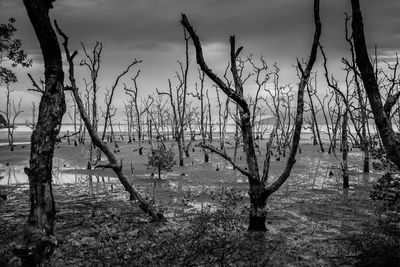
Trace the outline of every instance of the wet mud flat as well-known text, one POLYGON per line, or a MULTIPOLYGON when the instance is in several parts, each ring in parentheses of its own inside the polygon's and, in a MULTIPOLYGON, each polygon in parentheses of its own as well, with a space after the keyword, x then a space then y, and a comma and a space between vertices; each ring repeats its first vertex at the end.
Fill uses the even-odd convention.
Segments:
MULTIPOLYGON (((211 163, 202 163, 202 151, 197 147, 185 161, 184 167, 175 166, 172 173, 163 173, 161 180, 155 179, 145 165, 148 156, 140 156, 132 152, 135 145, 121 145, 121 157, 126 162, 124 171, 129 174, 132 183, 149 196, 164 212, 168 219, 167 225, 156 225, 148 222, 147 216, 141 213, 134 202, 130 201, 115 177, 107 170, 87 171, 78 157, 84 149, 62 145, 56 156, 54 172, 54 187, 57 212, 56 235, 58 246, 51 262, 56 265, 78 266, 119 264, 154 265, 228 265, 315 266, 355 265, 374 266, 399 266, 399 233, 393 225, 387 226, 375 211, 375 203, 368 198, 372 185, 381 172, 364 175, 360 172, 362 156, 360 151, 352 151, 349 155, 351 169, 350 190, 345 193, 341 188, 341 179, 338 161, 331 155, 320 153, 313 146, 303 145, 293 172, 286 184, 268 200, 267 233, 263 234, 246 233, 248 201, 246 179, 217 156, 211 155, 211 163), (134 162, 134 171, 128 162, 134 162)), ((8 199, 0 204, 2 240, 0 250, 3 255, 11 256, 10 251, 11 245, 21 239, 28 209, 28 186, 19 175, 24 162, 16 162, 7 166, 1 161, 1 175, 12 181, 14 176, 20 180, 1 185, 0 191, 6 192, 8 199)), ((272 161, 271 181, 278 176, 286 160, 272 161)))

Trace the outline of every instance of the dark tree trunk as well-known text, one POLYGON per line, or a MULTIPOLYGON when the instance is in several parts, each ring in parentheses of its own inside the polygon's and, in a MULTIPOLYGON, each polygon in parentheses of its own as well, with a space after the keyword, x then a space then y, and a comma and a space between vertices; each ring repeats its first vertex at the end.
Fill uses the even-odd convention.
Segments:
POLYGON ((374 117, 375 122, 379 132, 382 142, 388 157, 400 170, 400 138, 395 135, 390 119, 385 111, 382 101, 377 80, 375 74, 373 67, 370 61, 367 49, 364 31, 363 20, 359 0, 351 0, 352 8, 352 22, 353 36, 356 55, 356 62, 361 74, 361 78, 363 82, 370 104, 374 117))
MULTIPOLYGON (((316 111, 315 113, 314 105, 311 93, 310 94, 309 88, 307 91, 310 101, 312 119, 313 123, 312 127, 314 136, 314 145, 316 145, 316 143, 319 143, 321 152, 325 152, 321 139, 319 128, 317 120, 316 111), (319 138, 318 139, 317 141, 315 137, 319 138), (315 128, 315 134, 314 131, 314 126, 315 128)), ((324 108, 323 106, 322 108, 324 108)))
POLYGON ((346 109, 343 115, 342 130, 342 168, 343 176, 342 174, 343 180, 343 188, 348 190, 349 186, 349 182, 348 163, 348 145, 347 134, 348 114, 347 116, 348 110, 346 109))
POLYGON ((189 146, 186 146, 184 149, 185 157, 190 157, 189 148, 189 146))
POLYGON ((257 184, 251 183, 249 191, 250 201, 251 206, 250 207, 249 222, 248 231, 261 231, 265 232, 267 230, 265 225, 266 213, 266 202, 267 200, 265 196, 265 184, 257 184))
POLYGON ((177 133, 176 139, 178 147, 179 164, 179 166, 184 166, 183 151, 182 139, 180 135, 180 133, 177 133))
POLYGON ((24 0, 24 4, 40 44, 44 60, 45 72, 45 82, 46 86, 40 102, 38 120, 31 137, 31 151, 29 165, 30 166, 24 169, 29 178, 30 196, 30 211, 27 225, 26 238, 27 246, 23 249, 19 251, 24 265, 37 265, 50 256, 54 248, 50 238, 54 234, 55 206, 52 189, 52 163, 56 138, 60 130, 62 118, 66 109, 63 87, 64 75, 62 68, 62 64, 61 53, 55 32, 52 27, 49 16, 49 9, 52 8, 51 1, 29 0, 24 0))
POLYGON ((204 152, 204 162, 207 163, 209 162, 209 155, 205 150, 204 152))

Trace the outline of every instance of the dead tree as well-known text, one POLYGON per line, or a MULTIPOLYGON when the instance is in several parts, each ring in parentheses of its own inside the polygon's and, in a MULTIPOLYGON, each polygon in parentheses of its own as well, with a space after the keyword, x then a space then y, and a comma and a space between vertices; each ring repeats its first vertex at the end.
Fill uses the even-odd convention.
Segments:
POLYGON ((207 118, 208 134, 208 138, 211 143, 213 142, 213 138, 214 124, 212 119, 212 115, 211 104, 209 96, 209 92, 207 89, 205 94, 207 101, 207 118))
MULTIPOLYGON (((317 74, 315 74, 315 78, 314 79, 315 83, 314 87, 310 84, 307 88, 307 93, 309 98, 310 104, 310 108, 312 119, 312 125, 315 130, 312 131, 315 132, 314 141, 316 141, 319 143, 320 149, 321 152, 325 152, 321 138, 320 132, 317 119, 318 107, 314 104, 313 97, 313 96, 317 94, 317 74), (316 136, 317 140, 315 140, 316 136)), ((321 108, 324 109, 323 105, 321 108)))
POLYGON ((107 129, 108 123, 112 123, 110 121, 110 115, 112 111, 111 106, 112 108, 112 103, 116 87, 117 87, 121 78, 128 73, 131 67, 142 62, 142 60, 138 60, 134 59, 133 62, 128 65, 122 73, 118 75, 112 86, 107 99, 106 104, 106 109, 104 117, 104 127, 102 135, 102 141, 104 141, 107 129))
POLYGON ((110 130, 110 134, 107 137, 107 141, 114 144, 115 147, 118 147, 115 137, 112 118, 116 115, 117 109, 113 104, 112 106, 112 90, 106 90, 105 94, 104 95, 104 102, 106 106, 106 111, 105 111, 100 108, 102 114, 102 118, 104 118, 104 121, 108 121, 107 125, 105 124, 106 127, 103 129, 103 133, 104 137, 103 136, 102 141, 104 141, 106 137, 105 133, 107 128, 111 129, 110 130))
POLYGON ((130 99, 126 102, 124 102, 124 111, 126 118, 127 125, 128 143, 132 143, 133 140, 135 140, 135 136, 133 132, 134 126, 133 104, 133 103, 132 99, 130 99))
MULTIPOLYGON (((138 70, 135 76, 130 79, 133 81, 134 86, 133 88, 127 87, 124 83, 124 89, 126 94, 130 96, 130 103, 132 103, 135 112, 136 124, 136 129, 138 141, 138 147, 142 147, 143 134, 142 125, 142 115, 148 110, 145 108, 140 108, 140 106, 138 102, 138 93, 139 89, 137 80, 139 76, 140 72, 140 70, 138 70)), ((138 149, 140 153, 143 149, 138 149)))
POLYGON ((11 93, 14 91, 10 89, 10 84, 8 81, 6 84, 6 90, 5 95, 6 101, 5 110, 0 110, 0 114, 3 114, 7 124, 7 132, 8 144, 10 148, 11 151, 14 151, 14 138, 15 122, 16 118, 24 111, 21 108, 21 104, 22 98, 20 98, 17 105, 16 106, 15 100, 11 98, 11 93))
POLYGON ((35 128, 36 122, 36 111, 37 107, 36 106, 36 102, 32 101, 31 100, 32 110, 32 117, 31 121, 26 120, 24 124, 33 130, 35 128))
POLYGON ((358 105, 357 112, 359 115, 357 116, 360 123, 359 127, 353 122, 354 126, 362 130, 358 130, 361 146, 361 148, 364 154, 363 167, 363 172, 368 173, 369 171, 369 139, 367 135, 368 123, 368 119, 367 100, 365 96, 365 91, 360 83, 359 72, 357 66, 353 40, 353 37, 349 34, 348 29, 348 25, 351 17, 347 14, 345 14, 345 36, 350 48, 351 56, 351 60, 344 59, 343 57, 342 61, 346 66, 349 70, 350 68, 353 73, 354 81, 358 105))
POLYGON ((298 89, 297 108, 297 112, 295 122, 295 127, 291 150, 284 170, 280 176, 273 183, 266 187, 268 175, 270 154, 270 149, 272 141, 268 142, 267 151, 262 174, 260 177, 258 164, 254 146, 253 134, 251 122, 251 116, 249 106, 245 100, 243 94, 242 82, 238 76, 237 65, 237 59, 243 47, 236 49, 235 40, 234 36, 230 36, 230 44, 231 48, 230 52, 231 70, 234 80, 235 90, 231 88, 212 71, 205 62, 201 45, 198 35, 190 24, 186 16, 182 15, 181 23, 186 28, 190 35, 196 50, 196 54, 197 62, 208 77, 233 101, 239 105, 240 123, 246 155, 247 170, 235 164, 231 158, 226 154, 210 145, 204 144, 202 146, 221 156, 232 164, 243 174, 248 178, 250 202, 249 231, 266 231, 265 221, 266 217, 266 202, 269 196, 279 189, 289 176, 292 168, 295 162, 295 158, 298 148, 303 119, 304 95, 304 91, 309 79, 311 71, 317 55, 318 45, 321 32, 321 26, 319 14, 319 0, 314 0, 314 11, 315 33, 310 56, 305 68, 305 70, 298 60, 298 66, 302 74, 298 89))
POLYGON ((229 115, 229 106, 230 100, 228 96, 224 102, 223 104, 218 88, 216 88, 217 97, 218 105, 218 114, 219 114, 218 118, 219 134, 220 148, 222 151, 226 151, 225 142, 226 130, 228 117, 229 115))
POLYGON ((180 119, 182 118, 181 113, 181 106, 182 102, 178 100, 182 98, 183 83, 181 79, 179 83, 176 87, 176 96, 174 96, 172 86, 171 80, 168 79, 169 92, 160 92, 157 88, 157 93, 160 95, 165 95, 169 98, 172 111, 173 115, 173 122, 174 134, 178 147, 179 166, 184 166, 183 157, 184 159, 184 145, 182 141, 182 137, 181 135, 185 132, 180 128, 184 126, 184 122, 181 123, 180 119))
MULTIPOLYGON (((195 141, 196 135, 197 135, 196 130, 201 127, 199 127, 200 117, 198 109, 198 107, 193 105, 193 101, 188 101, 185 121, 185 125, 186 124, 190 134, 190 140, 186 145, 184 149, 185 151, 190 149, 190 146, 193 141, 195 141)), ((161 116, 162 120, 163 116, 161 116)))
MULTIPOLYGON (((349 189, 349 179, 348 158, 348 114, 351 112, 347 106, 343 113, 342 126, 341 132, 342 134, 342 141, 341 139, 342 147, 342 173, 343 183, 342 185, 344 189, 349 189)), ((349 89, 350 85, 349 80, 349 72, 347 72, 346 79, 346 101, 349 101, 349 89)))
MULTIPOLYGON (((191 96, 197 98, 200 102, 200 118, 199 122, 200 128, 200 133, 202 140, 203 143, 207 142, 206 141, 205 117, 205 111, 206 109, 204 101, 204 82, 205 74, 199 68, 198 73, 198 74, 200 82, 199 87, 197 83, 196 84, 195 89, 196 93, 189 93, 191 96)), ((209 162, 209 157, 208 152, 207 150, 203 148, 204 158, 204 162, 209 162)), ((219 101, 219 96, 218 99, 219 101)))
POLYGON ((28 266, 41 264, 45 259, 49 258, 54 249, 54 243, 52 237, 54 235, 55 207, 54 199, 52 189, 52 164, 55 144, 60 130, 62 119, 66 109, 63 81, 64 82, 61 53, 57 37, 52 27, 49 16, 49 9, 52 8, 52 1, 30 0, 23 1, 39 42, 43 56, 45 72, 45 89, 42 95, 39 107, 38 120, 35 128, 32 133, 31 140, 31 150, 29 166, 24 169, 29 179, 29 188, 30 210, 25 235, 26 246, 16 248, 14 252, 21 257, 23 265, 28 266))
MULTIPOLYGON (((91 100, 92 114, 92 124, 96 132, 98 131, 98 121, 99 121, 97 113, 98 112, 97 103, 97 96, 98 88, 97 81, 98 75, 101 65, 101 55, 103 47, 102 42, 96 42, 96 43, 92 51, 92 56, 90 56, 86 49, 84 44, 81 41, 81 45, 85 55, 85 58, 81 59, 80 66, 86 66, 90 72, 91 82, 92 102, 91 100)), ((88 167, 91 168, 91 164, 94 162, 93 155, 93 143, 90 143, 88 167)), ((101 154, 98 150, 96 159, 99 161, 101 154)), ((88 92, 88 100, 87 104, 89 109, 90 103, 90 97, 88 92)), ((87 86, 88 89, 88 85, 85 80, 85 83, 87 86)))
MULTIPOLYGON (((178 111, 180 126, 180 136, 182 140, 182 144, 183 148, 185 148, 185 138, 184 133, 185 127, 186 105, 187 89, 188 85, 188 81, 189 61, 190 63, 189 56, 189 47, 188 43, 189 41, 189 37, 188 37, 185 29, 184 29, 185 51, 185 62, 183 63, 177 62, 180 64, 181 74, 182 79, 181 83, 183 83, 183 89, 181 97, 177 97, 178 107, 178 111)), ((185 155, 186 157, 190 157, 188 149, 184 149, 185 155)), ((179 80, 179 76, 178 74, 178 78, 179 80)))
MULTIPOLYGON (((260 57, 260 62, 258 66, 253 60, 251 56, 250 58, 249 56, 248 61, 251 65, 253 69, 251 75, 255 76, 254 80, 257 86, 256 89, 256 93, 253 101, 250 101, 251 105, 250 106, 252 111, 251 113, 252 115, 251 122, 253 126, 253 131, 257 130, 256 129, 256 122, 255 120, 257 116, 257 112, 261 114, 261 111, 259 107, 259 101, 263 99, 259 96, 261 89, 265 87, 266 83, 268 82, 270 78, 270 73, 266 71, 268 71, 268 66, 266 62, 263 57, 260 57)), ((256 134, 259 135, 259 131, 256 131, 256 134)))
POLYGON ((400 170, 400 138, 394 131, 388 114, 397 102, 400 96, 400 94, 390 95, 389 96, 383 105, 377 79, 372 65, 369 56, 366 44, 362 15, 359 0, 351 0, 352 10, 352 28, 353 32, 354 48, 356 56, 356 62, 359 69, 366 93, 368 97, 376 125, 378 129, 382 142, 387 154, 387 156, 400 170))
POLYGON ((164 140, 163 133, 163 129, 165 128, 164 123, 164 112, 167 102, 164 102, 163 99, 162 95, 158 95, 157 99, 151 95, 147 97, 149 98, 147 99, 151 100, 151 105, 146 109, 147 113, 151 120, 152 124, 153 127, 157 135, 156 134, 156 139, 159 140, 164 140))
MULTIPOLYGON (((151 116, 152 116, 151 112, 151 108, 154 102, 154 98, 152 97, 150 97, 142 101, 142 105, 143 105, 146 112, 146 129, 147 133, 148 141, 151 147, 152 150, 153 148, 153 138, 152 129, 153 129, 151 116)), ((141 147, 139 147, 139 153, 141 156, 141 147)), ((144 140, 144 135, 142 135, 143 137, 144 140)))
MULTIPOLYGON (((78 133, 79 132, 80 134, 81 129, 80 127, 78 131, 77 119, 79 115, 79 111, 77 109, 75 101, 74 100, 72 106, 69 108, 73 110, 71 111, 68 111, 68 115, 70 119, 73 124, 74 129, 74 133, 78 133), (71 113, 72 112, 72 115, 71 113)), ((78 145, 79 137, 77 134, 75 134, 74 141, 74 146, 76 146, 78 145)), ((73 100, 73 95, 71 93, 72 99, 73 100)))
POLYGON ((185 52, 185 62, 178 61, 180 68, 179 72, 176 72, 176 76, 178 83, 175 89, 176 93, 177 94, 173 94, 171 79, 168 79, 169 92, 162 92, 157 89, 157 93, 160 95, 167 95, 170 100, 170 104, 173 112, 173 116, 175 132, 175 139, 178 145, 179 167, 184 165, 183 159, 184 155, 189 158, 189 151, 185 149, 185 140, 184 133, 186 126, 186 119, 185 121, 186 111, 187 85, 189 66, 189 48, 188 46, 189 38, 185 29, 184 28, 185 52))
POLYGON ((63 45, 69 66, 68 73, 69 71, 69 78, 71 85, 65 89, 67 89, 72 91, 80 113, 80 115, 84 121, 86 127, 93 142, 105 155, 110 163, 103 165, 98 165, 94 168, 108 168, 112 169, 125 189, 130 195, 131 199, 139 201, 139 207, 155 221, 165 221, 164 217, 152 204, 150 200, 137 189, 129 183, 129 182, 123 171, 122 161, 118 163, 117 159, 107 146, 107 144, 102 141, 95 130, 90 121, 85 110, 83 102, 79 94, 75 79, 74 69, 74 65, 73 61, 75 56, 77 55, 77 50, 71 54, 68 47, 68 38, 55 23, 58 32, 64 40, 63 45))
POLYGON ((286 156, 286 151, 288 147, 290 142, 290 138, 294 129, 291 123, 292 117, 292 109, 291 102, 293 102, 294 96, 293 87, 289 84, 281 85, 280 80, 280 74, 279 76, 280 69, 276 63, 272 66, 274 66, 274 70, 271 74, 273 77, 273 82, 274 86, 272 90, 267 88, 264 89, 268 94, 270 98, 270 103, 267 98, 263 98, 265 103, 275 118, 277 127, 276 141, 278 153, 280 155, 286 156))

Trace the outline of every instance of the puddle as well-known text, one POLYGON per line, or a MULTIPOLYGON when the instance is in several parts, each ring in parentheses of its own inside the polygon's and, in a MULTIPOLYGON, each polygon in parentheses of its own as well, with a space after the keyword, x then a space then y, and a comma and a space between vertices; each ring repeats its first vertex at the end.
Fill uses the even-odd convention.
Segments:
MULTIPOLYGON (((238 189, 247 197, 248 184, 247 178, 237 171, 231 169, 231 165, 215 156, 210 163, 206 163, 181 167, 177 166, 172 172, 162 172, 161 180, 157 180, 148 170, 140 169, 139 173, 129 174, 131 183, 150 196, 155 196, 155 201, 160 204, 171 203, 182 203, 184 199, 186 204, 192 201, 208 201, 222 187, 233 187, 238 189)), ((303 197, 311 192, 320 195, 328 191, 330 195, 342 193, 342 178, 339 160, 332 155, 325 153, 310 152, 299 155, 291 175, 278 192, 279 195, 290 195, 290 201, 300 201, 303 197), (334 175, 328 175, 332 171, 334 175)), ((118 187, 119 183, 117 178, 109 177, 98 173, 90 175, 80 167, 76 167, 65 161, 55 158, 53 164, 53 184, 58 185, 78 185, 82 187, 82 192, 93 194, 112 191, 118 187)), ((361 172, 359 165, 362 158, 360 152, 353 151, 349 156, 350 176, 350 188, 349 193, 357 192, 358 188, 371 185, 381 173, 373 171, 373 173, 365 174, 361 172)), ((28 161, 20 165, 10 166, 0 163, 0 185, 19 185, 28 184, 28 178, 24 171, 24 167, 28 165, 28 161)), ((284 157, 281 162, 273 162, 271 166, 268 185, 275 181, 282 172, 286 160, 284 157)), ((193 158, 196 162, 199 158, 193 158)), ((259 167, 263 166, 260 161, 259 167)))
MULTIPOLYGON (((53 168, 53 185, 74 185, 79 184, 86 193, 91 194, 106 193, 112 191, 115 187, 116 182, 115 178, 106 176, 99 176, 75 173, 63 172, 66 170, 72 170, 70 169, 65 169, 56 164, 53 168)), ((28 177, 24 172, 24 166, 21 165, 9 166, 0 163, 0 186, 13 186, 28 185, 29 182, 28 177)), ((68 164, 61 164, 61 166, 70 167, 68 164)))
MULTIPOLYGON (((14 146, 21 145, 30 145, 30 142, 14 142, 13 144, 14 146)), ((9 146, 9 144, 7 143, 0 143, 0 146, 9 146)))

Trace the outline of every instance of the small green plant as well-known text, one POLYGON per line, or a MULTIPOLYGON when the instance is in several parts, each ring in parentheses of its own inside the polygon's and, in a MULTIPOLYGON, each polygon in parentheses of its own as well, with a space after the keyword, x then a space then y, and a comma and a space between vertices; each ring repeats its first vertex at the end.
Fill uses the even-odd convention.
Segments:
POLYGON ((156 149, 152 149, 148 156, 148 168, 153 171, 157 171, 158 173, 158 179, 161 179, 161 171, 171 171, 173 166, 174 164, 175 166, 174 154, 171 148, 167 150, 165 146, 161 146, 156 149))

